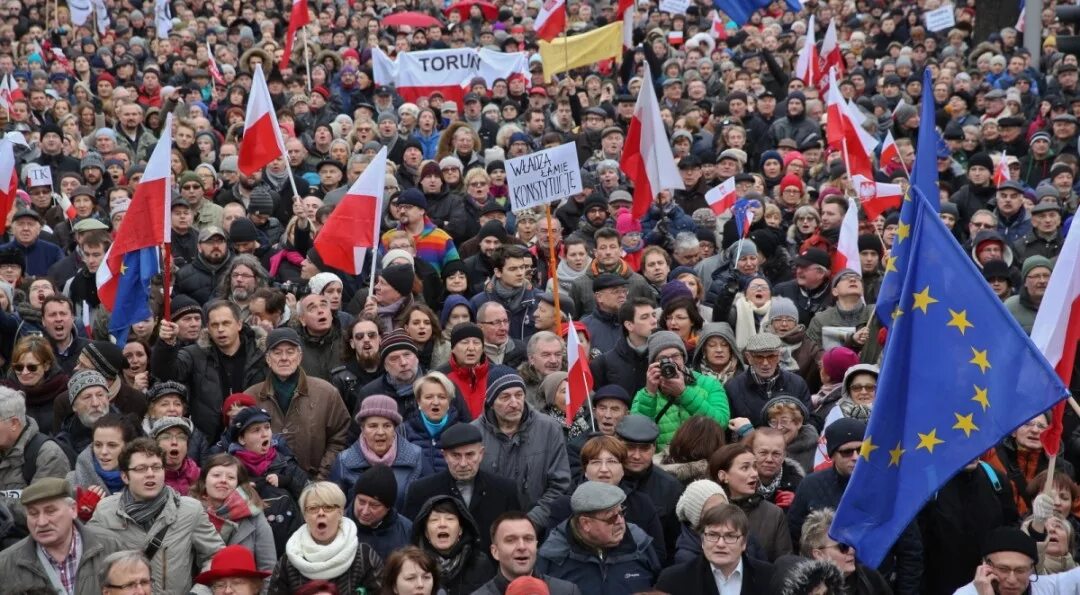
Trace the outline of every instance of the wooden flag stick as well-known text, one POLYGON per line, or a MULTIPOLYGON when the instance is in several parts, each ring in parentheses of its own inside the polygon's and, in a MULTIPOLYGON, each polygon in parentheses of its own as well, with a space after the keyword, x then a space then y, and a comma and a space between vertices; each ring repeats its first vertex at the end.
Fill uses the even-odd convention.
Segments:
POLYGON ((555 236, 551 211, 550 204, 545 204, 545 213, 547 225, 549 268, 551 279, 553 280, 552 287, 552 292, 554 300, 555 320, 555 326, 556 332, 560 332, 562 323, 562 314, 560 306, 560 296, 558 279, 557 274, 557 262, 555 246, 555 236))

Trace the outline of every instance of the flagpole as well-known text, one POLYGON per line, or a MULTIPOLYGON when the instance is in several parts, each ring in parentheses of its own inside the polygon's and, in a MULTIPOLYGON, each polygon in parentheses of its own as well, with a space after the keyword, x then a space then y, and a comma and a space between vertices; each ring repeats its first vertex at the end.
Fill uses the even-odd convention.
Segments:
POLYGON ((301 28, 303 36, 305 63, 308 95, 312 94, 312 83, 310 61, 310 56, 308 40, 307 28, 306 25, 301 28))
POLYGON ((170 241, 164 244, 162 269, 163 273, 163 319, 167 319, 171 320, 171 298, 172 270, 172 246, 170 241))
MULTIPOLYGON (((583 366, 581 372, 583 383, 585 389, 586 403, 588 407, 591 427, 592 431, 596 433, 595 413, 593 409, 593 405, 587 376, 585 376, 584 366, 589 364, 582 360, 581 365, 583 366)), ((573 325, 572 315, 567 315, 568 321, 567 336, 567 340, 566 344, 569 345, 569 333, 575 333, 577 332, 573 325)), ((569 403, 570 390, 570 386, 568 382, 567 389, 567 400, 569 403)), ((569 410, 567 409, 566 417, 568 426, 572 423, 568 416, 569 410)), ((580 345, 579 341, 575 341, 575 344, 580 345)), ((569 347, 567 358, 569 362, 569 347)))
POLYGON ((552 287, 553 301, 554 299, 555 320, 554 320, 556 332, 560 332, 562 324, 562 314, 560 306, 560 296, 557 270, 555 244, 555 237, 550 203, 545 204, 545 212, 548 229, 547 231, 549 250, 549 268, 551 272, 551 277, 553 281, 552 287))
POLYGON ((376 275, 378 251, 380 243, 382 217, 381 200, 380 202, 380 208, 377 210, 375 220, 375 233, 373 237, 372 256, 372 261, 369 282, 369 294, 374 297, 374 288, 376 281, 376 275))

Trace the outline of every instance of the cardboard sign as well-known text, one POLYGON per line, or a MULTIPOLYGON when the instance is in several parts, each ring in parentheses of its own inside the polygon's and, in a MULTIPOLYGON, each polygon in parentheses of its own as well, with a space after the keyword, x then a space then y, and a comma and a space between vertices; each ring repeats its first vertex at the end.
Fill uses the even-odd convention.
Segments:
POLYGON ((509 190, 510 208, 515 212, 550 203, 563 198, 567 198, 582 191, 580 172, 575 141, 553 148, 506 160, 506 182, 509 190))
POLYGON ((24 171, 27 184, 27 188, 43 186, 53 186, 51 167, 34 164, 28 164, 24 171))
POLYGON ((690 0, 661 0, 659 6, 659 11, 675 14, 686 14, 690 4, 690 0))
POLYGON ((947 4, 939 8, 925 13, 925 20, 927 29, 934 32, 952 28, 955 24, 954 6, 951 4, 947 4))

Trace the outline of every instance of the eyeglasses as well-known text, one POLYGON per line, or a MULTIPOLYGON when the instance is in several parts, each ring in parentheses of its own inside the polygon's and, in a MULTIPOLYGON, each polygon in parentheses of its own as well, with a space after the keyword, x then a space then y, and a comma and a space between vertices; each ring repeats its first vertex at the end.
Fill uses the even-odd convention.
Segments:
POLYGON ((970 222, 969 224, 972 228, 979 229, 992 229, 996 227, 995 225, 990 223, 986 223, 970 222))
POLYGON ((836 450, 834 458, 839 457, 848 458, 854 456, 860 449, 860 447, 853 447, 851 448, 842 448, 836 450))
POLYGON ((749 353, 749 357, 754 360, 763 362, 778 361, 780 356, 780 353, 749 353))
POLYGON ((715 544, 721 540, 727 544, 735 544, 744 536, 739 533, 721 533, 710 531, 705 531, 702 536, 703 540, 707 543, 715 544))
POLYGON ((353 334, 353 340, 362 340, 365 338, 369 339, 373 339, 378 338, 379 334, 377 331, 373 331, 369 332, 365 332, 357 333, 353 334))
POLYGON ((592 519, 605 524, 614 524, 620 518, 625 518, 626 508, 625 506, 620 506, 619 509, 609 516, 605 518, 595 517, 597 516, 590 517, 592 519))
POLYGON ((791 427, 796 425, 801 422, 789 417, 781 417, 769 419, 768 423, 769 427, 776 428, 787 427, 791 427))
POLYGON ((849 392, 855 393, 856 392, 872 392, 876 390, 876 384, 852 384, 849 388, 849 392))
POLYGON ((163 464, 149 465, 144 464, 129 468, 128 471, 130 473, 145 474, 149 472, 153 472, 158 473, 164 470, 163 464))
POLYGON ((1000 565, 990 562, 988 559, 983 562, 990 567, 996 574, 1004 576, 1013 575, 1019 577, 1025 577, 1030 576, 1033 571, 1033 565, 1028 565, 1013 567, 1000 565))
POLYGON ((21 373, 25 371, 29 373, 33 373, 37 372, 39 368, 39 364, 14 364, 13 368, 17 373, 21 373))
POLYGON ((475 187, 479 188, 482 187, 486 187, 490 184, 487 182, 473 182, 468 184, 471 187, 475 187))
POLYGON ((228 578, 219 581, 215 581, 211 587, 211 591, 216 594, 223 593, 227 591, 237 592, 241 591, 244 586, 248 584, 249 579, 243 578, 228 578))
POLYGON ((611 468, 613 467, 622 466, 619 460, 613 459, 595 459, 588 461, 587 466, 603 467, 607 467, 611 468))
POLYGON ((852 548, 848 544, 842 543, 831 544, 817 549, 824 549, 835 548, 842 554, 846 554, 850 552, 852 548))
POLYGON ((330 514, 342 508, 340 506, 331 504, 326 504, 322 505, 312 505, 304 507, 304 514, 315 514, 321 511, 326 514, 330 514))
POLYGON ((203 188, 201 184, 186 184, 182 186, 183 191, 184 190, 202 190, 203 188))
POLYGON ((479 324, 491 326, 509 326, 510 322, 508 319, 503 319, 503 320, 479 322, 479 324))
POLYGON ((139 579, 122 585, 106 584, 105 587, 112 590, 118 590, 124 592, 131 592, 137 589, 149 589, 153 582, 149 579, 139 579))

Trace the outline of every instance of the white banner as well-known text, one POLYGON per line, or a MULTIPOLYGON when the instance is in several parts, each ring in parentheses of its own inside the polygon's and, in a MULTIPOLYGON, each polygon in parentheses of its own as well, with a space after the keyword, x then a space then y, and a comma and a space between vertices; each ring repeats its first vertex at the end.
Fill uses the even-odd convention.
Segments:
POLYGON ((27 187, 52 186, 53 184, 51 169, 49 166, 43 166, 31 163, 26 165, 24 172, 27 187))
POLYGON ((951 28, 955 25, 954 5, 948 4, 941 7, 925 13, 926 28, 932 32, 936 32, 951 28))
POLYGON ((673 14, 686 14, 690 4, 690 0, 660 0, 659 9, 661 12, 665 12, 673 14))
POLYGON ((567 198, 582 191, 582 185, 575 141, 550 149, 511 159, 506 160, 506 174, 511 210, 515 212, 550 203, 563 198, 567 198))
POLYGON ((524 52, 505 53, 484 49, 467 48, 405 52, 399 54, 396 61, 391 59, 377 47, 372 50, 373 62, 373 78, 378 85, 396 85, 400 87, 435 87, 451 85, 467 86, 474 77, 483 77, 489 89, 497 78, 507 79, 516 73, 528 77, 528 55, 524 52))

